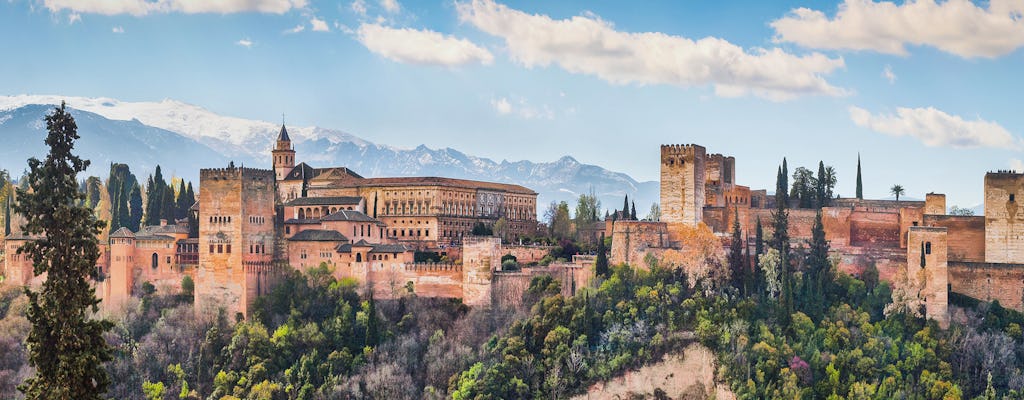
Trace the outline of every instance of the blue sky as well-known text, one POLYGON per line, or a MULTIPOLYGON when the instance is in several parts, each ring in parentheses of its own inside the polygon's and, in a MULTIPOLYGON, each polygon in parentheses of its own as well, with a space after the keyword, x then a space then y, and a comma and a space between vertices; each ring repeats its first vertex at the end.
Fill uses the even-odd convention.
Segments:
POLYGON ((866 196, 885 198, 891 185, 902 184, 913 198, 932 191, 948 193, 950 205, 973 206, 981 203, 984 171, 1021 167, 1024 120, 1016 96, 1024 87, 1019 71, 1024 67, 1024 9, 1008 0, 921 2, 703 2, 651 1, 638 3, 605 1, 553 2, 473 0, 447 1, 166 0, 14 0, 0 3, 0 77, 0 95, 45 94, 115 98, 126 101, 182 100, 225 115, 275 121, 285 112, 289 124, 341 129, 379 143, 407 147, 448 147, 496 159, 547 161, 567 155, 648 181, 658 179, 658 144, 695 143, 737 158, 737 180, 754 188, 774 188, 775 168, 785 155, 791 170, 823 160, 838 170, 840 195, 853 196, 857 153, 862 156, 866 196))

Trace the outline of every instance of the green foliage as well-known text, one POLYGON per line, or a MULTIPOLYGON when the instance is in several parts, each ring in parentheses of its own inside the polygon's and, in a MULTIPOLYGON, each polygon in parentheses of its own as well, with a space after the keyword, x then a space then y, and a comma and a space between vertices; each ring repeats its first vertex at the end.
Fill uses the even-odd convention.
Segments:
POLYGON ((597 253, 595 263, 595 274, 600 277, 605 278, 609 275, 609 263, 608 259, 605 234, 602 231, 599 243, 598 242, 597 253))
POLYGON ((574 222, 578 228, 587 226, 598 220, 598 213, 601 208, 601 203, 592 189, 590 193, 580 194, 576 205, 574 222))
POLYGON ((863 187, 861 169, 861 164, 860 155, 858 154, 857 164, 856 187, 856 198, 863 199, 863 187))
POLYGON ((182 295, 190 301, 193 299, 195 285, 193 279, 188 274, 182 278, 181 285, 182 295))
POLYGON ((111 351, 102 334, 113 326, 111 322, 92 319, 90 312, 95 312, 99 302, 89 281, 96 278, 96 262, 100 254, 96 237, 105 226, 88 207, 78 205, 86 196, 78 191, 76 175, 88 168, 89 162, 73 155, 74 143, 79 137, 75 122, 63 104, 46 117, 48 134, 45 140, 50 152, 43 161, 29 159, 28 189, 19 189, 16 211, 25 217, 24 233, 39 237, 19 250, 32 260, 35 274, 48 274, 40 292, 25 288, 29 301, 27 317, 33 326, 26 340, 29 351, 29 364, 37 370, 19 389, 30 399, 99 399, 109 384, 109 379, 101 364, 111 359, 111 351))

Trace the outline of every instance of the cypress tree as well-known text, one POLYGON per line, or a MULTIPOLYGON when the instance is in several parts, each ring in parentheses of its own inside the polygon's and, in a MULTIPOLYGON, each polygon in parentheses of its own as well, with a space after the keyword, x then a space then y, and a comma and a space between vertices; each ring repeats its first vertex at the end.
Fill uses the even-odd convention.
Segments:
POLYGON ((13 199, 9 195, 5 201, 4 236, 10 235, 12 233, 11 224, 11 204, 13 199))
POLYGON ((861 174, 861 161, 858 153, 857 167, 856 186, 856 198, 863 199, 863 188, 861 174))
POLYGON ((782 184, 784 201, 788 203, 789 199, 788 193, 786 189, 789 187, 789 183, 788 178, 789 177, 788 170, 787 161, 784 156, 782 167, 782 184))
POLYGON ((91 208, 95 209, 98 205, 100 201, 100 187, 101 183, 99 178, 94 176, 90 176, 86 181, 86 185, 87 199, 86 204, 91 208))
POLYGON ((90 319, 90 313, 98 311, 98 300, 88 278, 97 279, 96 262, 100 255, 97 236, 105 226, 88 207, 73 205, 85 197, 77 191, 76 176, 88 168, 90 162, 73 155, 74 141, 79 138, 76 124, 63 103, 46 117, 48 134, 45 141, 50 151, 43 161, 33 158, 28 160, 30 170, 27 181, 31 190, 19 190, 15 211, 25 217, 24 233, 37 238, 18 250, 33 261, 35 275, 48 274, 39 293, 28 287, 24 289, 29 301, 26 317, 32 325, 26 341, 30 366, 35 367, 35 375, 18 388, 30 399, 100 399, 110 382, 102 363, 112 359, 112 352, 102 334, 114 325, 108 321, 90 319))
POLYGON ((756 274, 755 283, 756 290, 759 295, 764 288, 764 275, 760 268, 759 260, 759 256, 764 253, 763 228, 760 218, 757 218, 755 236, 755 255, 753 258, 754 266, 754 270, 756 274))
POLYGON ((925 250, 925 246, 924 242, 921 242, 921 248, 920 255, 921 253, 920 262, 920 267, 925 269, 926 265, 925 250))
POLYGON ((179 181, 179 188, 176 195, 175 200, 175 219, 182 219, 186 217, 189 208, 191 207, 192 203, 188 203, 187 196, 187 191, 184 180, 179 181))
POLYGON ((162 198, 162 193, 159 192, 159 186, 154 179, 153 175, 150 175, 147 181, 146 194, 146 198, 144 214, 145 214, 143 225, 147 226, 152 225, 156 225, 159 223, 160 215, 160 201, 162 198))
POLYGON ((631 211, 630 216, 632 220, 636 220, 638 219, 637 217, 635 205, 635 201, 633 201, 631 205, 631 211))
POLYGON ((828 200, 826 192, 827 182, 823 161, 819 161, 819 166, 817 176, 815 199, 816 201, 815 208, 820 208, 826 206, 828 200))
POLYGON ((122 205, 121 193, 120 186, 111 191, 112 195, 111 199, 110 212, 109 233, 112 233, 121 227, 122 227, 122 222, 120 218, 122 205))
POLYGON ((136 182, 131 189, 128 200, 128 221, 126 226, 133 231, 139 231, 142 219, 143 207, 141 193, 141 189, 136 182))
MULTIPOLYGON (((119 199, 117 219, 120 227, 130 227, 130 211, 128 202, 130 198, 128 194, 123 187, 118 189, 118 195, 119 199)), ((121 186, 124 186, 123 181, 121 186)))
POLYGON ((829 276, 830 265, 828 259, 829 245, 825 237, 822 221, 822 213, 819 208, 812 230, 812 236, 806 262, 808 269, 804 280, 806 309, 812 318, 820 319, 824 313, 826 283, 830 281, 829 276))
POLYGON ((371 347, 376 346, 379 342, 379 323, 372 289, 369 290, 367 313, 367 323, 365 341, 365 345, 371 347))
MULTIPOLYGON (((168 185, 163 188, 162 193, 160 219, 166 220, 169 225, 174 223, 175 214, 174 216, 175 208, 174 195, 172 186, 168 185)), ((160 221, 159 219, 156 224, 159 225, 160 221)))
MULTIPOLYGON (((792 292, 793 286, 789 262, 789 254, 790 246, 788 232, 788 213, 785 200, 785 191, 776 194, 776 210, 772 213, 773 223, 773 234, 769 244, 780 252, 780 267, 781 287, 779 318, 784 326, 788 326, 789 320, 793 310, 793 296, 792 292), (784 201, 779 201, 780 196, 784 201)), ((784 174, 779 175, 784 178, 784 174)))
POLYGON ((622 219, 625 220, 629 220, 630 218, 629 205, 628 194, 624 197, 624 201, 622 211, 622 219))
POLYGON ((734 216, 732 238, 730 246, 729 262, 730 270, 732 274, 732 285, 742 294, 746 295, 745 281, 746 283, 746 275, 745 266, 743 260, 743 244, 738 214, 738 209, 734 209, 734 216))
POLYGON ((600 238, 597 249, 597 257, 595 263, 595 275, 607 278, 609 274, 609 268, 607 254, 606 255, 607 250, 605 244, 605 235, 602 231, 600 238))

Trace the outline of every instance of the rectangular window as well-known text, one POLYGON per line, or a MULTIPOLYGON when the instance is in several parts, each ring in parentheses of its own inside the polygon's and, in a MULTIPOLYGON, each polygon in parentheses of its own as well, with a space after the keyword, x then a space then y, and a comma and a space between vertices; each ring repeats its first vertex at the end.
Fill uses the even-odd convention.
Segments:
POLYGON ((231 253, 231 245, 229 244, 227 245, 226 246, 226 253, 231 253))
POLYGON ((210 246, 210 250, 209 251, 211 254, 215 252, 215 247, 212 243, 210 246))
POLYGON ((1015 194, 1010 194, 1009 196, 1009 200, 1010 202, 1014 202, 1015 200, 1015 194))
POLYGON ((223 253, 223 246, 222 244, 218 244, 217 247, 217 253, 223 253))

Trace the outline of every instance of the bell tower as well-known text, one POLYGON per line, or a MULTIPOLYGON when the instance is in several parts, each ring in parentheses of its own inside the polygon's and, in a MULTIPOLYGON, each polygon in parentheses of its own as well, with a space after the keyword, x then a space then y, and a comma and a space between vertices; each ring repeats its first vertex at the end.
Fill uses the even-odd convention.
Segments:
POLYGON ((282 126, 274 148, 272 151, 273 165, 277 182, 283 180, 285 175, 293 169, 295 164, 295 152, 290 140, 288 133, 284 124, 282 122, 282 126))

